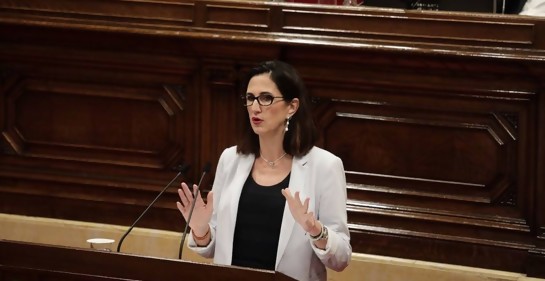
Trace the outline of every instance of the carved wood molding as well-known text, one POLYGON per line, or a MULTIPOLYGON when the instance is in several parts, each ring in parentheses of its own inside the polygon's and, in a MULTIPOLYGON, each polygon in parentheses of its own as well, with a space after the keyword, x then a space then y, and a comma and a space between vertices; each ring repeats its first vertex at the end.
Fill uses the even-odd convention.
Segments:
POLYGON ((67 0, 45 2, 38 0, 0 2, 1 21, 5 23, 85 29, 107 32, 126 32, 160 36, 170 36, 203 39, 244 41, 250 34, 254 41, 278 44, 334 46, 340 48, 376 49, 378 45, 382 51, 440 53, 448 55, 464 55, 493 57, 497 54, 523 60, 544 57, 545 42, 539 34, 545 27, 545 21, 523 17, 445 12, 430 12, 399 10, 384 11, 367 7, 334 7, 286 3, 223 1, 186 1, 182 2, 146 1, 92 0, 77 4, 67 0), (520 48, 515 52, 511 51, 512 47, 520 48))

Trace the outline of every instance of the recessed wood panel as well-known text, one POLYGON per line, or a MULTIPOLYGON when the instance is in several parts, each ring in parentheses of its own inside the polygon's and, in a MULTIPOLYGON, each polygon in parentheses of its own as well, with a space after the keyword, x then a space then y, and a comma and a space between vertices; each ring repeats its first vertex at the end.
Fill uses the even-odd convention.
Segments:
POLYGON ((76 2, 68 0, 52 1, 26 0, 12 2, 8 1, 3 2, 3 7, 16 10, 30 7, 43 13, 51 13, 51 16, 58 15, 65 17, 78 17, 96 20, 102 18, 117 19, 121 20, 126 19, 131 19, 143 22, 159 24, 169 23, 192 23, 194 14, 193 13, 194 4, 190 2, 156 1, 146 1, 100 0, 94 1, 76 2), (128 3, 131 8, 126 8, 128 3))
POLYGON ((8 114, 6 131, 4 136, 18 154, 22 156, 77 160, 82 159, 93 162, 154 167, 163 167, 171 156, 166 154, 176 153, 183 144, 177 137, 183 129, 183 108, 178 96, 170 95, 164 88, 152 89, 123 88, 109 85, 83 84, 46 80, 22 80, 10 93, 6 93, 8 114))
POLYGON ((327 127, 325 132, 328 137, 325 141, 326 146, 336 151, 347 162, 346 169, 350 171, 383 175, 388 175, 414 181, 452 182, 468 189, 481 189, 494 180, 497 176, 498 164, 502 163, 502 147, 487 130, 486 126, 477 124, 472 127, 467 127, 462 123, 441 123, 434 119, 421 120, 395 117, 391 116, 372 116, 342 112, 337 112, 337 118, 327 127), (345 137, 341 139, 332 137, 343 134, 345 137))
POLYGON ((486 42, 493 42, 497 44, 506 44, 529 45, 533 44, 534 25, 517 23, 501 22, 496 23, 492 22, 485 23, 463 20, 451 20, 447 21, 430 18, 412 18, 404 14, 375 15, 350 13, 342 11, 312 11, 286 10, 284 16, 284 31, 289 32, 329 32, 338 36, 376 36, 387 30, 391 30, 393 34, 402 38, 420 37, 429 39, 463 41, 486 42), (446 37, 445 30, 451 30, 446 37))
POLYGON ((220 5, 207 5, 207 14, 206 25, 209 27, 218 27, 235 29, 240 28, 260 30, 264 31, 268 29, 270 24, 269 19, 269 9, 257 7, 253 8, 250 7, 242 9, 236 7, 232 7, 220 5))
POLYGON ((329 110, 319 122, 324 131, 324 145, 342 158, 345 163, 345 169, 355 175, 350 179, 361 179, 363 183, 372 184, 368 181, 375 177, 378 183, 388 178, 396 182, 397 188, 416 189, 420 186, 434 185, 434 192, 444 195, 454 193, 467 195, 471 194, 480 195, 487 194, 492 202, 500 191, 496 191, 506 187, 504 180, 511 181, 518 167, 507 160, 514 159, 517 145, 514 134, 500 123, 494 114, 480 114, 459 113, 414 109, 381 105, 369 105, 346 101, 337 101, 330 104, 329 110))

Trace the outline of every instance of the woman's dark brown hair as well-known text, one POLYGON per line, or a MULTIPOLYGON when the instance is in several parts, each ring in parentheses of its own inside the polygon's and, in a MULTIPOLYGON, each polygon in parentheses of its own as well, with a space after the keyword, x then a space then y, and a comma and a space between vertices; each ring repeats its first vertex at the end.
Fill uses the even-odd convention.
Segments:
MULTIPOLYGON (((284 150, 289 154, 295 156, 302 156, 307 154, 317 141, 318 135, 311 111, 310 104, 306 89, 303 82, 295 69, 289 64, 279 61, 267 61, 250 70, 244 82, 242 90, 246 91, 248 85, 251 78, 259 74, 269 73, 271 79, 275 84, 284 98, 283 102, 289 103, 295 98, 299 98, 299 107, 295 114, 291 117, 289 124, 289 129, 285 134, 283 144, 284 150)), ((260 155, 259 139, 251 127, 247 113, 246 115, 245 122, 242 126, 242 136, 237 146, 237 152, 243 154, 251 154, 260 155)))

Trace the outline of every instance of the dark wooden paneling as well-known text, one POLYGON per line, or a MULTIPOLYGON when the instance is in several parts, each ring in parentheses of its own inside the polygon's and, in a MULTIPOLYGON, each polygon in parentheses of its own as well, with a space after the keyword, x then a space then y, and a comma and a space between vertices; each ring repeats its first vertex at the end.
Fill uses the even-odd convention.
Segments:
POLYGON ((420 259, 431 256, 437 261, 518 271, 525 271, 525 258, 536 243, 534 224, 528 215, 535 212, 532 180, 536 175, 529 165, 534 161, 532 149, 535 145, 536 111, 541 86, 535 84, 527 76, 515 81, 507 77, 518 76, 513 70, 522 66, 512 63, 513 68, 489 68, 485 73, 461 70, 483 68, 482 63, 469 60, 444 58, 439 59, 425 58, 425 65, 413 65, 407 57, 392 55, 386 58, 371 58, 364 68, 335 69, 324 74, 327 62, 303 65, 303 58, 296 54, 289 57, 300 64, 311 91, 319 99, 316 105, 317 121, 322 130, 322 145, 342 158, 347 172, 349 207, 349 220, 354 231, 354 248, 364 252, 420 259), (520 256, 519 260, 508 261, 498 257, 507 255, 520 256), (467 261, 470 256, 482 256, 479 260, 467 261), (435 241, 430 244, 420 242, 431 240, 435 241), (334 81, 344 81, 341 86, 334 81))
MULTIPOLYGON (((171 167, 185 162, 193 167, 181 180, 196 182, 206 161, 215 166, 222 149, 235 143, 237 130, 246 119, 244 107, 239 102, 241 76, 258 61, 277 58, 293 63, 306 81, 314 103, 316 121, 321 131, 320 145, 341 157, 347 171, 349 220, 354 251, 522 272, 545 278, 541 265, 545 259, 545 83, 545 20, 539 18, 478 14, 389 10, 280 3, 211 1, 139 1, 93 0, 84 2, 24 0, 0 2, 0 97, 2 138, 0 160, 0 210, 5 212, 129 225, 176 172, 171 167)), ((174 205, 176 194, 172 187, 143 220, 141 226, 180 230, 184 224, 174 205)), ((208 177, 202 187, 208 189, 214 177, 208 177)))

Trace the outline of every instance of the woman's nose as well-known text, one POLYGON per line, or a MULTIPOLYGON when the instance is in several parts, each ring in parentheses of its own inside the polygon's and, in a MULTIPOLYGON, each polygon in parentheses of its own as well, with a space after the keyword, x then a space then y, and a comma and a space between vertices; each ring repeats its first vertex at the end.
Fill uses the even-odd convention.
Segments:
POLYGON ((261 106, 259 104, 257 98, 250 107, 251 111, 256 112, 262 111, 261 110, 261 106))

